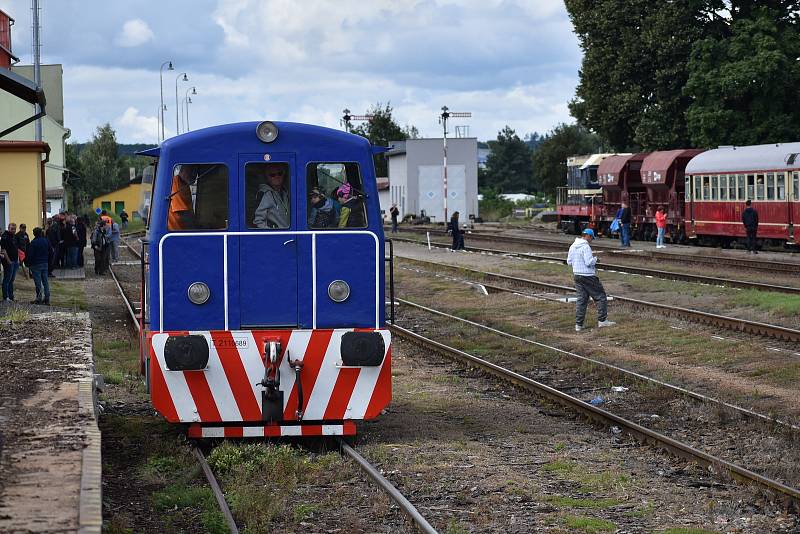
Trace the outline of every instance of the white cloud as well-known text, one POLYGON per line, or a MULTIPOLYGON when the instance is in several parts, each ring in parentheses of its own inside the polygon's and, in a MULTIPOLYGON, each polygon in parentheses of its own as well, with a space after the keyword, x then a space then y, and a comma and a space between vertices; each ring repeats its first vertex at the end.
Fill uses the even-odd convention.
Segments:
POLYGON ((153 39, 155 35, 146 22, 140 19, 133 19, 125 22, 121 32, 117 37, 115 43, 122 47, 137 47, 153 39))
POLYGON ((145 142, 152 143, 154 138, 157 134, 158 118, 154 116, 147 116, 140 114, 139 110, 134 107, 128 107, 121 116, 117 118, 113 121, 113 125, 117 133, 117 137, 136 142, 145 142))

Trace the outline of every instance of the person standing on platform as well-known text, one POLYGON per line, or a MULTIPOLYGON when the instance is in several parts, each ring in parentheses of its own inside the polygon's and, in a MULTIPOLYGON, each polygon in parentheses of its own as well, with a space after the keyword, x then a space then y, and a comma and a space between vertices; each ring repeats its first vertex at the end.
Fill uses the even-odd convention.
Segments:
POLYGON ((123 230, 127 229, 128 224, 129 216, 125 210, 123 209, 121 213, 119 215, 121 222, 121 229, 123 230))
POLYGON ((759 219, 757 210, 751 206, 751 200, 746 200, 746 208, 742 214, 742 221, 746 231, 747 238, 746 245, 748 254, 758 254, 756 247, 756 241, 759 219))
POLYGON ((18 250, 15 242, 16 224, 12 222, 8 226, 7 230, 0 235, 0 248, 4 251, 2 260, 3 264, 2 295, 4 301, 9 302, 14 301, 14 281, 19 264, 18 259, 18 250))
POLYGON ((655 220, 657 229, 657 233, 656 248, 665 248, 664 241, 664 237, 667 224, 667 217, 663 207, 659 207, 656 212, 655 216, 655 220))
POLYGON ((25 266, 29 264, 26 261, 27 250, 30 240, 26 230, 26 224, 21 223, 15 237, 15 243, 18 250, 19 270, 21 270, 27 279, 28 275, 25 266))
POLYGON ((595 301, 598 312, 598 327, 606 327, 615 325, 615 322, 607 320, 607 296, 604 288, 596 274, 597 257, 593 255, 590 244, 594 238, 594 231, 590 229, 585 229, 580 237, 576 238, 568 251, 567 264, 572 267, 577 295, 576 308, 576 321, 575 328, 576 332, 582 331, 588 302, 590 297, 595 301))
POLYGON ((631 210, 626 202, 622 202, 620 218, 622 246, 625 247, 630 247, 631 229, 631 210))
POLYGON ((119 261, 119 255, 120 233, 120 227, 118 223, 112 221, 111 228, 111 261, 115 263, 119 261))
POLYGON ((398 233, 398 224, 399 210, 395 202, 390 209, 391 221, 392 226, 391 227, 391 233, 398 233))
POLYGON ((75 215, 68 215, 65 223, 63 237, 63 243, 66 253, 65 267, 68 269, 72 269, 78 267, 78 235, 75 223, 75 215))
POLYGON ((50 219, 50 223, 46 233, 47 238, 50 244, 51 257, 48 275, 52 277, 54 269, 57 267, 61 238, 61 231, 57 216, 54 216, 50 219))
POLYGON ((78 218, 75 226, 78 237, 78 259, 77 266, 83 268, 84 266, 84 250, 87 244, 87 236, 88 220, 85 215, 78 218))
POLYGON ((37 227, 33 231, 34 239, 29 245, 28 250, 27 263, 31 271, 34 281, 36 289, 36 297, 32 304, 39 304, 50 305, 50 293, 48 275, 50 251, 50 245, 41 228, 37 227))

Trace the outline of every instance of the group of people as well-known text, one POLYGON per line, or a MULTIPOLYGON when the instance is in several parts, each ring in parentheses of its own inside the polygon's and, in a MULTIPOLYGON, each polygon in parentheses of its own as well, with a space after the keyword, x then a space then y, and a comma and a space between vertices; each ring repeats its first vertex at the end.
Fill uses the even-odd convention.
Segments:
MULTIPOLYGON (((309 192, 309 208, 308 224, 311 229, 332 228, 358 228, 366 226, 363 198, 352 184, 345 181, 337 186, 328 196, 320 187, 313 187, 309 192)), ((258 195, 258 204, 254 212, 253 227, 260 228, 288 229, 290 225, 290 198, 286 182, 287 165, 279 163, 265 165, 265 183, 259 184, 258 195)))
POLYGON ((90 242, 95 253, 95 273, 105 274, 111 261, 117 261, 119 256, 120 226, 103 210, 89 241, 87 241, 87 229, 90 225, 88 217, 67 213, 58 214, 47 220, 45 228, 37 227, 33 229, 33 239, 31 240, 25 224, 16 225, 13 221, 0 236, 0 264, 3 270, 2 285, 2 300, 8 302, 15 302, 14 283, 18 272, 27 268, 34 281, 36 292, 36 297, 32 304, 50 305, 50 295, 49 278, 54 276, 53 271, 58 268, 82 268, 84 264, 84 247, 90 242))
POLYGON ((5 302, 15 302, 14 285, 15 279, 20 267, 29 269, 36 288, 36 297, 32 304, 50 305, 49 275, 50 267, 53 261, 53 252, 49 241, 43 229, 39 227, 33 229, 34 240, 30 240, 25 223, 20 225, 18 231, 16 224, 12 222, 0 236, 0 263, 3 269, 2 296, 5 302))

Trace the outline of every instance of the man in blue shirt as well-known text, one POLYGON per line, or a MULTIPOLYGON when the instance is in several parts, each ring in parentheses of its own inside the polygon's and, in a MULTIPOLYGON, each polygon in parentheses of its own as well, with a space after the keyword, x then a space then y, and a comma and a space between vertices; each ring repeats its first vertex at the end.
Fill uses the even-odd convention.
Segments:
POLYGON ((50 295, 48 275, 48 270, 50 254, 50 244, 41 228, 37 227, 33 229, 34 239, 28 246, 28 253, 26 260, 32 274, 36 288, 36 298, 31 304, 39 304, 50 305, 50 295))

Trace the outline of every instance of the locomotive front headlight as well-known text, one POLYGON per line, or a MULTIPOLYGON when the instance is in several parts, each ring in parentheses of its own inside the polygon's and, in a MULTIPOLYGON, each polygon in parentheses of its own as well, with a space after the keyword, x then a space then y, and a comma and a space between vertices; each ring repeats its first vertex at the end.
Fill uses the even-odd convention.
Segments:
POLYGON ((270 143, 276 140, 278 135, 278 130, 277 126, 273 123, 269 121, 265 121, 258 124, 256 133, 258 138, 263 142, 270 143))
POLYGON ((341 280, 335 280, 329 284, 328 289, 328 294, 331 299, 335 302, 344 302, 350 295, 350 287, 345 281, 341 280))
POLYGON ((189 287, 187 291, 189 300, 193 303, 199 305, 203 304, 209 300, 211 292, 208 286, 202 282, 194 282, 189 287))

